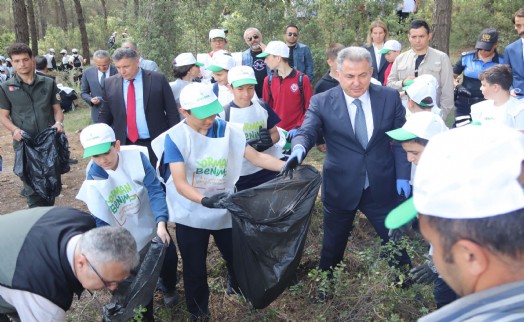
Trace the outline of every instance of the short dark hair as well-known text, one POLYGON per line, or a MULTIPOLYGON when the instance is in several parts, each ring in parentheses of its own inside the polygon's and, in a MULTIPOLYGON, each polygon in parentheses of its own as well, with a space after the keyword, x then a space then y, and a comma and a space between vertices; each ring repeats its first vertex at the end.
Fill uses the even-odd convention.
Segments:
POLYGON ((296 28, 298 33, 299 29, 297 25, 293 24, 288 24, 285 29, 284 32, 284 33, 288 31, 286 30, 291 27, 296 28))
POLYGON ((479 78, 481 81, 484 80, 490 84, 496 84, 501 86, 504 91, 509 91, 511 87, 513 80, 512 70, 510 66, 506 64, 497 64, 483 71, 479 74, 479 78))
POLYGON ((180 79, 186 76, 192 67, 196 65, 194 64, 190 64, 192 65, 187 65, 176 67, 174 65, 173 70, 173 76, 178 79, 180 79))
POLYGON ((7 52, 8 56, 12 59, 12 55, 15 55, 27 53, 30 56, 28 57, 33 57, 33 53, 31 49, 27 44, 23 43, 14 43, 8 48, 7 52))
POLYGON ((416 138, 405 140, 393 140, 396 142, 402 144, 400 143, 405 143, 410 142, 419 144, 425 147, 428 144, 429 140, 418 137, 414 137, 416 138))
POLYGON ((47 66, 47 61, 46 57, 39 55, 35 57, 35 66, 36 70, 45 70, 45 69, 47 66))
POLYGON ((524 255, 524 220, 521 219, 524 215, 524 208, 507 213, 485 218, 469 219, 450 219, 426 215, 428 225, 437 231, 443 247, 444 260, 449 263, 453 263, 454 261, 451 251, 452 246, 461 239, 466 239, 471 241, 484 248, 488 249, 492 252, 504 255, 514 260, 522 260, 524 255))
POLYGON ((515 23, 515 21, 516 17, 523 18, 524 16, 524 7, 519 9, 518 9, 513 16, 512 21, 514 25, 515 23))
POLYGON ((326 53, 327 59, 334 60, 336 60, 337 57, 339 52, 343 49, 345 48, 345 46, 339 43, 333 43, 335 44, 331 44, 326 50, 326 53))
POLYGON ((125 58, 138 59, 138 55, 136 51, 134 49, 123 47, 124 48, 119 48, 115 50, 112 57, 113 61, 117 62, 122 59, 125 58))
POLYGON ((423 20, 415 19, 410 24, 409 30, 414 29, 418 29, 422 27, 425 28, 428 34, 430 33, 430 28, 427 22, 423 20))

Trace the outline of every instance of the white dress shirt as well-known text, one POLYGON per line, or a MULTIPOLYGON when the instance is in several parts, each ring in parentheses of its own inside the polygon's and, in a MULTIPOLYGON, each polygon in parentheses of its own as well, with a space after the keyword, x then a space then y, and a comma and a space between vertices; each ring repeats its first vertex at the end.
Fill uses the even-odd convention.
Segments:
MULTIPOLYGON (((369 93, 367 90, 362 96, 358 97, 361 101, 366 121, 366 125, 368 137, 368 143, 370 139, 374 129, 373 118, 369 93)), ((357 106, 353 102, 355 98, 348 96, 344 91, 345 101, 346 99, 346 104, 350 118, 353 131, 355 130, 355 119, 357 106)))

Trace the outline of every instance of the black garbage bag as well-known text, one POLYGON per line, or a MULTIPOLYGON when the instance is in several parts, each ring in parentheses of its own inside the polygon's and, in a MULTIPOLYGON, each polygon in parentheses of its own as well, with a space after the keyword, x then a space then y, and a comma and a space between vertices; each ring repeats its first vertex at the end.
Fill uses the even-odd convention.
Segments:
POLYGON ((104 305, 103 312, 105 322, 120 322, 132 320, 135 314, 134 309, 140 306, 145 307, 152 300, 166 252, 167 246, 156 236, 151 243, 147 252, 142 261, 136 274, 127 280, 127 283, 122 283, 114 294, 111 303, 104 305))
POLYGON ((65 134, 66 133, 57 133, 56 139, 58 154, 58 158, 60 166, 60 174, 64 174, 70 171, 70 162, 69 164, 70 157, 70 153, 68 140, 65 134))
POLYGON ((313 209, 321 183, 321 177, 319 173, 314 167, 306 165, 298 167, 294 173, 293 179, 280 177, 253 188, 233 194, 224 200, 224 204, 232 214, 234 267, 237 280, 242 293, 255 309, 260 309, 266 307, 284 291, 296 274, 296 270, 301 259, 313 209))
POLYGON ((36 135, 36 138, 31 138, 27 133, 23 132, 23 139, 18 146, 15 152, 15 158, 14 173, 18 176, 36 192, 41 197, 50 203, 54 202, 55 197, 59 195, 61 191, 61 175, 65 169, 63 167, 60 154, 64 152, 62 144, 66 145, 68 151, 68 144, 64 133, 57 133, 55 128, 48 128, 36 135))

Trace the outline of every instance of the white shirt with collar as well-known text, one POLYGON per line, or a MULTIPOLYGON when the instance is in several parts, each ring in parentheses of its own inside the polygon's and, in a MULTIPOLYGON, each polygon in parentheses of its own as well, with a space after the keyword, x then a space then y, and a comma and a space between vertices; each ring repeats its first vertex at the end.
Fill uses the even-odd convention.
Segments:
MULTIPOLYGON (((374 130, 373 116, 371 106, 370 96, 368 90, 361 96, 357 98, 361 101, 366 121, 366 125, 368 136, 368 143, 374 130)), ((356 99, 344 93, 344 95, 350 118, 353 131, 355 130, 355 119, 357 107, 353 102, 356 99)))
POLYGON ((100 84, 102 78, 102 74, 103 74, 107 75, 105 77, 106 79, 110 77, 110 68, 108 68, 108 70, 106 72, 102 73, 101 71, 97 70, 97 77, 100 84))

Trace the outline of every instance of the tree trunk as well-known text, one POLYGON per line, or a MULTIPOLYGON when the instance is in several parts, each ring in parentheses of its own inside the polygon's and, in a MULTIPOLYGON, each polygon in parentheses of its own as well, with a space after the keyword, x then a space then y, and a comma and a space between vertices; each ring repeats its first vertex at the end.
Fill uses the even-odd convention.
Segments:
POLYGON ((39 39, 43 39, 44 38, 46 34, 47 24, 47 12, 45 2, 44 4, 45 0, 36 0, 38 1, 39 15, 40 24, 39 33, 39 39))
POLYGON ((31 45, 34 57, 38 55, 38 35, 36 23, 35 18, 34 8, 33 4, 33 0, 26 0, 27 7, 28 21, 30 33, 31 45))
POLYGON ((68 28, 67 15, 65 7, 64 0, 58 0, 58 5, 59 3, 58 10, 59 8, 58 13, 60 24, 60 26, 63 30, 67 32, 68 28))
POLYGON ((108 28, 107 19, 108 19, 107 10, 106 2, 105 0, 101 0, 102 10, 103 15, 104 19, 104 29, 106 36, 108 32, 108 28))
POLYGON ((135 19, 138 18, 139 8, 139 0, 134 0, 134 15, 135 19))
POLYGON ((451 28, 452 0, 439 0, 434 2, 433 6, 432 19, 433 23, 431 27, 432 31, 432 38, 430 46, 444 52, 449 55, 449 40, 451 28))
POLYGON ((27 13, 24 0, 12 0, 13 14, 14 21, 15 25, 15 36, 16 42, 22 43, 29 44, 29 30, 27 18, 27 13))
POLYGON ((86 60, 86 64, 90 64, 90 58, 89 45, 86 27, 85 25, 85 21, 82 8, 80 1, 81 0, 74 0, 75 7, 81 36, 82 48, 82 55, 86 60))

